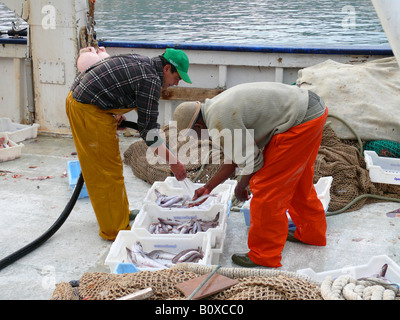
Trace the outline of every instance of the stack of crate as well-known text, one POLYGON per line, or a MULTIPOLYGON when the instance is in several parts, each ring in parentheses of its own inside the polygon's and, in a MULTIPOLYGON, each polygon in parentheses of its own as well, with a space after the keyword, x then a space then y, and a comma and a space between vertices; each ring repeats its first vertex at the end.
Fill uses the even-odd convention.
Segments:
POLYGON ((23 144, 19 142, 29 139, 36 138, 39 124, 27 125, 20 124, 12 122, 10 118, 0 118, 0 139, 2 146, 3 144, 7 147, 1 148, 0 146, 0 162, 10 161, 20 157, 23 145, 23 144))
MULTIPOLYGON (((156 204, 156 190, 165 195, 170 196, 180 196, 185 195, 185 190, 184 185, 173 177, 169 177, 162 181, 155 182, 149 190, 144 200, 143 205, 132 226, 131 231, 120 231, 109 252, 105 264, 109 266, 112 273, 120 263, 128 262, 126 248, 131 248, 134 243, 139 241, 146 253, 155 250, 163 250, 177 254, 183 250, 200 248, 205 256, 197 263, 205 265, 217 264, 223 249, 226 235, 227 223, 231 205, 231 199, 233 195, 236 184, 236 180, 229 180, 215 188, 212 192, 214 196, 209 198, 200 206, 189 208, 164 208, 156 204), (185 222, 191 219, 201 219, 204 221, 209 221, 214 219, 219 212, 218 224, 215 228, 211 228, 206 231, 200 231, 193 234, 152 234, 149 230, 152 224, 158 222, 158 218, 177 220, 185 222)), ((200 188, 204 184, 195 184, 195 189, 200 188)))

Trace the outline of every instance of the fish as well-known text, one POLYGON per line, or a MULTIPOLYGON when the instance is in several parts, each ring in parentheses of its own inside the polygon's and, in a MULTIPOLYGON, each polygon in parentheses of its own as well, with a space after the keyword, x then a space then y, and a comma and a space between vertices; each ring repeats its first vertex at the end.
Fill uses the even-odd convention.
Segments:
POLYGON ((10 148, 13 146, 8 142, 6 142, 6 138, 4 137, 0 137, 0 149, 10 148))
POLYGON ((166 196, 168 195, 163 194, 156 189, 155 188, 156 200, 156 204, 162 207, 167 207, 178 206, 180 205, 178 203, 182 204, 183 201, 187 201, 188 195, 187 197, 183 197, 175 195, 171 196, 166 196))
POLYGON ((173 253, 172 253, 162 250, 154 250, 146 254, 149 257, 153 259, 171 260, 177 255, 173 253))
POLYGON ((131 249, 126 247, 127 256, 129 262, 134 264, 137 268, 149 268, 164 269, 169 268, 173 265, 178 263, 187 262, 191 262, 196 263, 204 257, 204 253, 202 252, 200 248, 196 249, 187 249, 180 252, 178 254, 162 250, 154 250, 150 252, 144 252, 141 243, 138 241, 133 244, 131 249))
POLYGON ((188 206, 196 206, 200 204, 204 201, 210 197, 214 197, 216 195, 209 194, 205 194, 207 195, 203 195, 194 200, 191 200, 187 201, 188 206))
POLYGON ((172 259, 172 263, 177 264, 177 263, 186 262, 197 262, 201 259, 203 258, 203 254, 201 253, 199 249, 186 249, 188 250, 184 250, 178 254, 172 259))
POLYGON ((160 268, 164 269, 168 267, 162 264, 147 256, 143 251, 142 244, 141 246, 140 242, 136 242, 132 247, 132 250, 128 248, 126 248, 128 259, 133 264, 138 267, 143 267, 160 268))
POLYGON ((213 220, 207 221, 201 219, 193 218, 189 220, 179 221, 180 220, 170 219, 171 218, 166 219, 158 217, 158 221, 151 224, 148 230, 151 234, 194 234, 198 232, 206 232, 208 229, 217 227, 219 224, 219 220, 220 212, 218 212, 213 220))
POLYGON ((215 197, 215 195, 211 194, 204 195, 200 197, 195 200, 191 200, 191 197, 188 195, 181 196, 177 195, 168 196, 162 193, 156 189, 154 189, 156 196, 156 198, 155 203, 161 207, 166 208, 186 208, 200 205, 202 203, 207 199, 210 197, 215 197))

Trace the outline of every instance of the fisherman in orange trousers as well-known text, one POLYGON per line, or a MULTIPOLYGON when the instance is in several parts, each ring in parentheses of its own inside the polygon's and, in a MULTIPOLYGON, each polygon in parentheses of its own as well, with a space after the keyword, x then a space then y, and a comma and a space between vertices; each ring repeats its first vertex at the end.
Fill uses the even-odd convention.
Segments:
POLYGON ((221 144, 225 156, 231 159, 231 163, 225 163, 217 173, 202 187, 196 190, 194 199, 210 192, 237 170, 241 177, 235 190, 236 197, 243 201, 249 199, 248 190, 249 185, 252 193, 250 205, 250 225, 248 239, 249 253, 237 253, 232 256, 233 262, 244 267, 254 267, 258 266, 281 267, 281 255, 288 236, 288 212, 296 226, 294 237, 297 241, 312 245, 321 246, 326 245, 326 218, 324 208, 317 195, 313 182, 314 164, 322 138, 323 128, 329 111, 320 97, 312 92, 298 87, 277 83, 259 82, 238 85, 227 90, 204 103, 194 102, 186 102, 179 105, 174 114, 178 131, 185 135, 192 129, 199 137, 202 130, 207 129, 211 138, 215 137, 223 130, 229 130, 232 134, 232 145, 221 144))

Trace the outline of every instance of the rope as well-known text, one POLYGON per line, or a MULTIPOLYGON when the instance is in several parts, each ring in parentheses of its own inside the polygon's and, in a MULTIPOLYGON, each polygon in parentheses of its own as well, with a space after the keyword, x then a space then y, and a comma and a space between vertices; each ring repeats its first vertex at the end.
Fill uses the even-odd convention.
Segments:
MULTIPOLYGON (((247 277, 276 277, 281 276, 295 278, 317 284, 320 282, 314 280, 310 277, 296 272, 282 270, 278 270, 274 268, 261 267, 259 268, 244 268, 222 267, 218 269, 218 274, 234 279, 238 278, 247 277)), ((175 265, 170 268, 172 270, 176 269, 183 270, 196 273, 202 275, 210 273, 214 270, 214 266, 210 265, 202 265, 195 263, 180 263, 179 265, 175 265)))
POLYGON ((381 200, 385 200, 391 202, 400 202, 400 199, 393 198, 389 197, 380 196, 371 194, 363 194, 352 200, 352 201, 342 208, 336 211, 330 212, 326 212, 326 216, 331 216, 339 214, 344 212, 345 211, 354 204, 360 200, 364 198, 372 198, 381 200))
POLYGON ((361 280, 357 280, 347 275, 342 275, 335 280, 330 276, 325 278, 321 285, 321 294, 324 300, 395 300, 399 290, 397 285, 393 284, 389 284, 382 279, 377 278, 361 280))
POLYGON ((96 23, 94 17, 95 8, 95 4, 96 0, 88 0, 88 4, 89 10, 87 13, 87 23, 86 27, 82 27, 80 31, 80 36, 81 48, 84 48, 92 46, 93 47, 97 50, 98 48, 98 43, 96 39, 95 38, 95 32, 94 27, 96 23))
POLYGON ((332 117, 340 121, 345 124, 348 128, 355 136, 359 144, 360 148, 361 149, 359 151, 362 156, 363 152, 363 145, 360 137, 356 132, 351 126, 350 124, 343 119, 338 116, 332 114, 328 114, 328 117, 332 117))
POLYGON ((199 170, 196 176, 192 181, 196 182, 197 180, 200 176, 204 169, 208 159, 209 159, 209 157, 213 151, 213 149, 211 149, 204 158, 204 160, 202 162, 201 168, 199 170))

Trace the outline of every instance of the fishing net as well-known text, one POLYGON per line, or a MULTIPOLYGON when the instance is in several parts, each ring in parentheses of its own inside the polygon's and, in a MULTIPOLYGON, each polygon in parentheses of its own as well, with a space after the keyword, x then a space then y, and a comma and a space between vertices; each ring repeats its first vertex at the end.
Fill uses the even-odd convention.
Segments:
MULTIPOLYGON (((375 183, 371 182, 365 162, 359 151, 356 144, 350 140, 341 140, 331 126, 327 125, 324 129, 322 140, 318 155, 315 162, 314 175, 314 184, 322 177, 332 176, 333 179, 330 191, 331 198, 328 210, 332 212, 341 209, 358 197, 362 195, 367 194, 392 198, 400 199, 400 185, 395 185, 375 183)), ((357 210, 367 203, 377 202, 382 200, 371 197, 367 197, 359 200, 344 211, 352 211, 357 210)))
MULTIPOLYGON (((179 140, 175 138, 170 139, 170 134, 173 135, 174 133, 169 126, 165 126, 160 131, 165 135, 163 138, 166 142, 171 150, 176 150, 180 160, 185 163, 188 178, 196 183, 205 183, 217 172, 223 163, 224 159, 223 152, 212 144, 211 140, 199 140, 189 137, 183 140, 179 140)), ((161 158, 149 152, 149 149, 143 140, 134 143, 124 152, 124 163, 131 167, 134 175, 143 180, 151 184, 157 181, 164 181, 166 177, 173 176, 173 174, 168 163, 163 164, 161 158)))
MULTIPOLYGON (((143 271, 135 273, 113 274, 96 272, 83 274, 79 282, 79 286, 74 288, 69 283, 63 282, 57 285, 50 300, 73 300, 77 299, 104 300, 113 300, 150 287, 155 294, 148 300, 181 300, 186 298, 174 285, 211 272, 213 267, 187 263, 183 263, 168 269, 156 271, 143 271)), ((319 284, 301 275, 295 273, 268 269, 224 268, 220 268, 217 273, 238 280, 239 283, 207 298, 211 300, 322 300, 319 284)))

